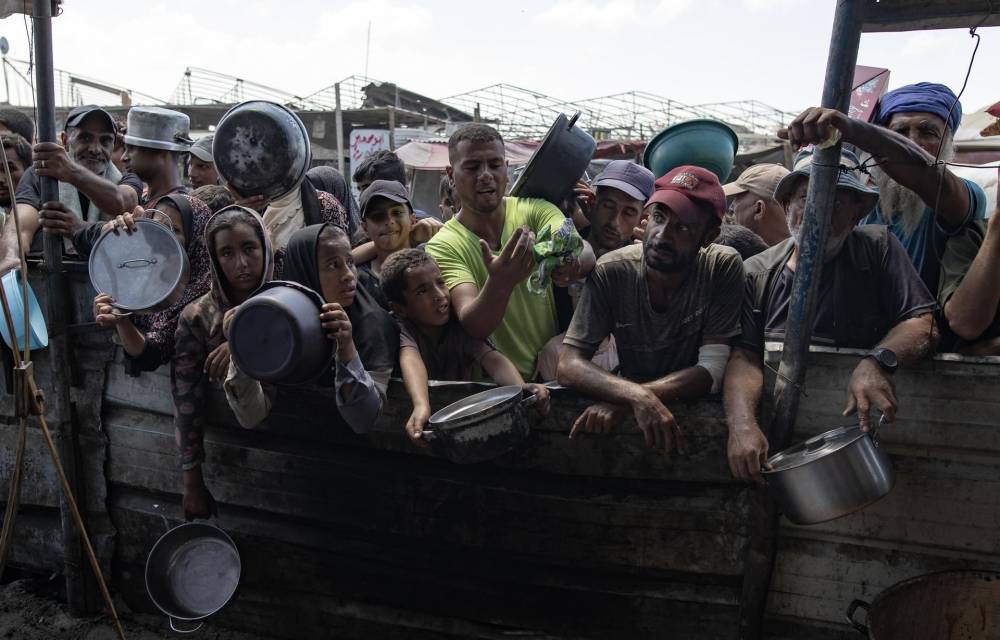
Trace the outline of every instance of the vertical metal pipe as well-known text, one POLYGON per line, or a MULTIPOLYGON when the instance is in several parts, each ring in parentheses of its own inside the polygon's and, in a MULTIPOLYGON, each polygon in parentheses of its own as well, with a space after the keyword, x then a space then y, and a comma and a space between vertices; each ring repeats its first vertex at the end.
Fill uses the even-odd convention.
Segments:
MULTIPOLYGON (((817 150, 814 156, 789 307, 783 352, 774 393, 773 419, 767 432, 772 452, 786 447, 794 426, 800 399, 800 390, 805 378, 818 286, 823 266, 824 251, 835 196, 841 148, 839 143, 827 149, 817 150)), ((749 531, 740 614, 740 639, 753 640, 761 637, 768 592, 774 565, 779 515, 765 488, 751 489, 749 531)), ((847 112, 863 22, 864 0, 839 0, 835 13, 821 105, 847 112)))
MULTIPOLYGON (((336 138, 338 168, 342 175, 345 169, 344 148, 343 114, 341 100, 340 84, 336 82, 334 86, 335 96, 335 116, 336 138)), ((351 177, 345 176, 349 185, 351 177)))
MULTIPOLYGON (((75 495, 80 497, 69 390, 70 381, 69 346, 67 331, 69 293, 62 262, 62 239, 58 236, 43 233, 44 244, 45 271, 47 276, 47 323, 50 336, 48 355, 50 361, 52 388, 45 391, 50 413, 56 423, 57 443, 64 470, 75 495)), ((34 29, 38 142, 56 142, 51 16, 51 0, 33 0, 32 20, 34 29)), ((68 604, 72 615, 83 615, 89 608, 86 595, 85 580, 82 570, 85 560, 79 534, 75 527, 66 497, 62 496, 60 503, 60 514, 68 604)), ((54 178, 40 177, 41 202, 59 201, 58 184, 54 178)))

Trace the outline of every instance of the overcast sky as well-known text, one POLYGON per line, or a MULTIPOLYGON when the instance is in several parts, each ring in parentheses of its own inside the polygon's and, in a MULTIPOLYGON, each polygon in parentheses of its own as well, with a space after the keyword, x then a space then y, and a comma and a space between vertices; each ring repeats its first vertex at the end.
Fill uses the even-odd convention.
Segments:
MULTIPOLYGON (((369 77, 392 82, 438 99, 496 83, 510 83, 570 101, 632 90, 647 91, 690 104, 755 99, 791 112, 820 101, 834 0, 510 0, 489 3, 434 0, 196 0, 64 0, 64 15, 54 20, 54 54, 56 67, 168 99, 187 66, 204 67, 303 95, 365 70, 365 35, 371 21, 369 77)), ((966 30, 955 30, 863 35, 858 63, 891 68, 891 87, 922 80, 942 82, 959 91, 974 43, 966 30)), ((967 112, 1000 100, 1000 28, 981 29, 982 43, 962 104, 967 112)), ((0 31, 11 43, 10 57, 27 58, 27 41, 21 16, 0 20, 0 31)))

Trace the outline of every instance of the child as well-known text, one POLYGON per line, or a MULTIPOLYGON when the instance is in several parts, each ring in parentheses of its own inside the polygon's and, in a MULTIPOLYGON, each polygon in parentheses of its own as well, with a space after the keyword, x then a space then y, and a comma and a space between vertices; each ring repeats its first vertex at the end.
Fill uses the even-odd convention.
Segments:
POLYGON ((409 246, 411 228, 417 222, 405 188, 399 182, 384 180, 376 180, 362 192, 359 198, 362 228, 374 246, 375 257, 358 265, 358 275, 361 282, 371 292, 382 307, 388 309, 388 303, 381 290, 380 273, 384 260, 393 253, 409 246))
POLYGON ((179 316, 175 339, 171 376, 175 418, 175 434, 179 448, 184 479, 183 506, 186 519, 207 518, 214 510, 214 500, 204 483, 201 466, 205 458, 203 443, 206 411, 205 402, 210 384, 224 380, 229 364, 229 348, 222 330, 224 316, 229 309, 243 302, 272 275, 272 256, 270 243, 259 214, 250 209, 235 205, 220 210, 209 219, 205 232, 205 241, 210 259, 211 289, 185 307, 179 316))
POLYGON ((431 415, 427 379, 470 381, 480 379, 484 372, 499 385, 520 385, 527 391, 538 396, 537 408, 543 414, 548 412, 548 389, 542 385, 526 384, 513 364, 488 341, 477 340, 468 335, 451 312, 450 295, 437 264, 430 255, 415 249, 403 249, 390 255, 382 267, 382 289, 400 322, 400 339, 399 360, 404 383, 413 405, 413 410, 405 428, 408 435, 416 443, 424 445, 421 434, 431 415))

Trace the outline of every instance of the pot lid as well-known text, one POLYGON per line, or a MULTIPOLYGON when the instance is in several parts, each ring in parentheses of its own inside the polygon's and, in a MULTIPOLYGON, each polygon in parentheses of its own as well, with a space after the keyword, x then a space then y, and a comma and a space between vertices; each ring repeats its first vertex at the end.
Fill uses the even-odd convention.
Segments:
POLYGON ((832 454, 868 435, 862 431, 860 426, 855 425, 830 430, 791 447, 771 457, 768 461, 771 467, 771 473, 797 467, 832 454))
POLYGON ((188 278, 188 260, 185 250, 171 229, 159 222, 147 219, 135 220, 136 230, 131 233, 107 231, 94 244, 89 258, 88 267, 91 283, 96 292, 110 294, 115 302, 115 306, 127 311, 142 311, 155 308, 185 286, 188 278))
POLYGON ((484 419, 499 414, 522 396, 522 388, 517 385, 509 385, 491 389, 469 396, 450 405, 433 414, 428 421, 433 425, 442 425, 447 427, 446 423, 459 421, 472 417, 484 419))

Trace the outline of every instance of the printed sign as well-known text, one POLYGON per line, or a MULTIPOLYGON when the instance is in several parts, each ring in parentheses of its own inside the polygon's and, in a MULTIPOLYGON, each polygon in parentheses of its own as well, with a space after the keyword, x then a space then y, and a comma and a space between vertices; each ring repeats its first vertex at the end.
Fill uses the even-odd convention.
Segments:
POLYGON ((350 158, 350 171, 347 177, 355 196, 359 195, 353 182, 350 178, 357 166, 366 158, 377 151, 389 149, 389 130, 355 129, 350 132, 349 146, 350 158))

